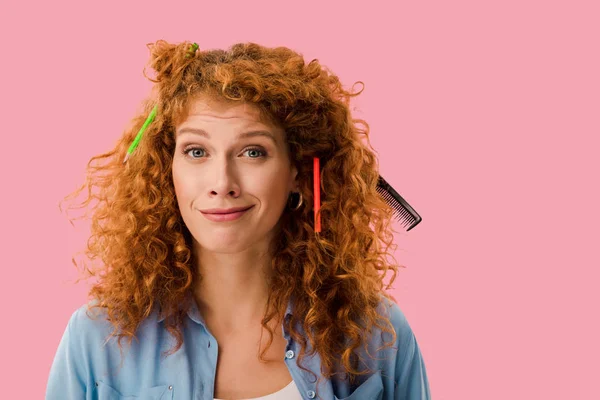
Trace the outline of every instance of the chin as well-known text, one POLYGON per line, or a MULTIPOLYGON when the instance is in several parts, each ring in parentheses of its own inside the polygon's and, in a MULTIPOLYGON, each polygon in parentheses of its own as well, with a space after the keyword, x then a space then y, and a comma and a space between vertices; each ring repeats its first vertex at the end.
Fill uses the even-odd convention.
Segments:
POLYGON ((227 233, 219 234, 213 230, 211 237, 204 237, 199 240, 197 240, 201 248, 208 251, 220 253, 236 253, 242 251, 253 244, 255 240, 251 240, 245 235, 227 233))

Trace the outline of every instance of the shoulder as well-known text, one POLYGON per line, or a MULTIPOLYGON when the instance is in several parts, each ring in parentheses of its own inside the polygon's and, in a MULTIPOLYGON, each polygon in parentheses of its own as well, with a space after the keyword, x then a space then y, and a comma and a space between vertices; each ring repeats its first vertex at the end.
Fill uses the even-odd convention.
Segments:
POLYGON ((384 327, 375 325, 365 326, 363 321, 361 324, 369 333, 364 336, 365 340, 370 352, 383 356, 387 361, 384 363, 392 363, 396 360, 397 356, 402 354, 411 345, 414 338, 414 334, 405 314, 397 303, 392 300, 387 298, 384 294, 380 294, 380 300, 375 310, 380 317, 378 323, 384 327))
POLYGON ((102 327, 105 327, 110 324, 107 318, 106 310, 100 307, 95 307, 100 303, 96 300, 93 300, 81 305, 76 309, 73 312, 69 320, 69 325, 74 329, 87 331, 102 327))
POLYGON ((385 363, 384 369, 390 372, 389 379, 393 378, 394 384, 394 397, 410 400, 419 400, 430 399, 430 389, 424 359, 419 344, 411 327, 404 313, 396 303, 382 295, 381 310, 390 321, 397 335, 395 345, 391 348, 385 363))
POLYGON ((113 327, 108 318, 106 310, 100 307, 92 307, 98 304, 98 300, 93 300, 78 307, 72 314, 68 322, 68 329, 72 335, 78 339, 88 340, 108 335, 113 331, 113 327))
POLYGON ((101 312, 94 320, 92 313, 87 313, 90 302, 79 307, 74 311, 69 319, 55 354, 48 378, 46 398, 81 398, 85 397, 86 388, 89 387, 94 373, 95 367, 93 360, 102 358, 97 357, 102 354, 102 342, 110 333, 110 324, 101 312))
POLYGON ((143 336, 146 340, 134 341, 122 340, 122 347, 119 346, 118 339, 115 335, 115 329, 108 316, 105 308, 93 306, 100 305, 95 301, 90 301, 74 310, 69 320, 56 352, 48 379, 46 399, 85 398, 85 392, 95 388, 94 382, 103 381, 109 386, 111 382, 119 380, 111 373, 119 371, 124 367, 124 379, 134 385, 142 379, 147 370, 143 367, 155 365, 157 361, 152 358, 155 354, 157 345, 162 344, 159 340, 161 336, 161 324, 156 323, 156 313, 141 323, 136 333, 136 339, 143 336), (129 356, 129 366, 125 368, 122 357, 129 356))
MULTIPOLYGON (((92 337, 109 335, 115 331, 115 327, 110 320, 106 308, 99 306, 100 302, 94 299, 78 307, 72 314, 68 323, 70 330, 80 336, 92 337)), ((147 319, 140 322, 137 330, 144 330, 148 327, 158 325, 158 314, 155 310, 147 319)))
POLYGON ((381 300, 378 309, 378 313, 389 320, 395 331, 397 336, 397 342, 404 340, 408 337, 413 335, 412 329, 404 313, 398 304, 381 294, 381 300))
MULTIPOLYGON (((394 346, 390 351, 396 351, 396 356, 402 359, 408 359, 415 356, 420 356, 420 351, 418 343, 412 327, 405 314, 397 303, 381 295, 381 301, 378 310, 381 315, 389 320, 396 334, 396 340, 394 346)), ((376 336, 379 338, 384 337, 386 341, 390 342, 391 336, 385 332, 381 333, 379 329, 378 332, 382 334, 376 336)), ((383 345, 383 342, 379 342, 378 345, 383 345)))
MULTIPOLYGON (((377 354, 379 358, 379 364, 373 363, 378 369, 383 368, 391 372, 396 368, 403 368, 402 364, 419 355, 419 349, 414 332, 405 314, 398 304, 381 294, 380 296, 381 300, 377 307, 377 311, 381 318, 389 321, 391 325, 383 324, 387 325, 386 330, 376 326, 370 327, 368 336, 366 335, 367 344, 371 354, 377 354), (395 342, 392 332, 390 332, 390 325, 395 334, 395 342)), ((380 319, 379 324, 383 323, 380 319)))
POLYGON ((118 362, 124 356, 128 354, 134 357, 138 354, 152 353, 155 348, 170 343, 170 337, 163 338, 163 325, 157 322, 157 313, 155 312, 137 326, 133 337, 123 335, 119 341, 120 328, 111 322, 107 310, 103 307, 93 307, 99 304, 95 299, 75 309, 70 318, 63 340, 74 358, 84 365, 88 366, 90 375, 97 371, 114 368, 113 362, 118 362))

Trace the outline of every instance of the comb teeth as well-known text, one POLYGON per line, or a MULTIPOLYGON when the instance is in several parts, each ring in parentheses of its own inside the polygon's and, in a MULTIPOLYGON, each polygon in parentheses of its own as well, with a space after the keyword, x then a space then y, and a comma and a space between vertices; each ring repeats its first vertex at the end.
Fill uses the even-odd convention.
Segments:
POLYGON ((376 189, 383 199, 392 207, 394 216, 404 227, 408 226, 408 232, 422 221, 421 217, 397 192, 393 187, 387 183, 383 177, 379 176, 379 180, 376 189))

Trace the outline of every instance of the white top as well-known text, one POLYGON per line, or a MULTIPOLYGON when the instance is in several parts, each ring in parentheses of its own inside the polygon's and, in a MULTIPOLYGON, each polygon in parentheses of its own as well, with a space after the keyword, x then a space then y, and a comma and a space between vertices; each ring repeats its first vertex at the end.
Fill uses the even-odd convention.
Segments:
MULTIPOLYGON (((287 386, 282 389, 278 391, 265 396, 255 398, 247 399, 239 399, 242 400, 302 400, 299 389, 297 387, 293 379, 287 386)), ((223 400, 215 398, 214 400, 223 400)))

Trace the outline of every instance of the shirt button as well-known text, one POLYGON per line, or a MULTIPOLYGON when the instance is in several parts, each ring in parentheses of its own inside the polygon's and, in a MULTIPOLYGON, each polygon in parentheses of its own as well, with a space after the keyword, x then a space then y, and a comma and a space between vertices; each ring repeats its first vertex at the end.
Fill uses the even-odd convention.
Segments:
POLYGON ((172 388, 172 385, 169 385, 168 389, 171 390, 172 390, 173 386, 172 388))
POLYGON ((294 357, 294 351, 292 350, 288 350, 285 355, 286 357, 286 358, 290 359, 294 357))
POLYGON ((314 391, 310 390, 307 393, 308 397, 311 399, 313 399, 315 396, 316 395, 314 391))

